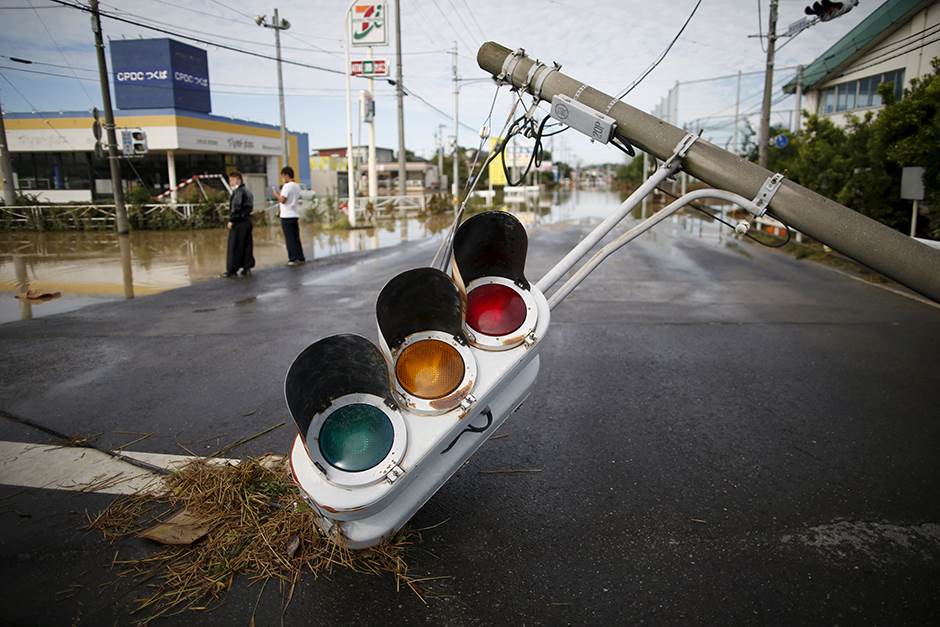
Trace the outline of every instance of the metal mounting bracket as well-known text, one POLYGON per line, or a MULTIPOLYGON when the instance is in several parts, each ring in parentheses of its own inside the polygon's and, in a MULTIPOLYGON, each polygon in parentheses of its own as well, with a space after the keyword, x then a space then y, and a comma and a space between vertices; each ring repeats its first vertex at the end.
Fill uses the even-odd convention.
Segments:
POLYGON ((556 62, 553 62, 552 67, 548 67, 543 64, 543 70, 535 81, 533 94, 536 100, 537 101, 541 100, 541 94, 544 82, 551 73, 560 71, 562 65, 556 62))
POLYGON ((385 480, 386 480, 388 484, 394 484, 394 482, 404 474, 404 470, 399 466, 397 464, 393 464, 389 469, 385 476, 385 480))
POLYGON ((540 69, 545 67, 545 65, 537 59, 536 59, 528 71, 527 76, 525 82, 520 89, 524 92, 527 90, 533 78, 540 69))
POLYGON ((775 173, 764 182, 758 193, 753 200, 754 205, 758 208, 758 212, 754 213, 756 217, 761 217, 766 213, 770 203, 785 178, 783 174, 779 173, 775 173))
POLYGON ((468 394, 467 396, 463 398, 459 404, 459 407, 463 412, 467 412, 477 400, 472 394, 468 394))
POLYGON ((512 75, 514 72, 521 59, 525 57, 525 52, 523 48, 519 48, 506 57, 500 73, 496 78, 497 82, 500 84, 507 84, 512 85, 512 75))
POLYGON ((695 142, 701 136, 698 134, 687 133, 678 143, 672 155, 664 162, 663 167, 668 168, 672 167, 677 161, 681 161, 686 155, 688 151, 695 142))

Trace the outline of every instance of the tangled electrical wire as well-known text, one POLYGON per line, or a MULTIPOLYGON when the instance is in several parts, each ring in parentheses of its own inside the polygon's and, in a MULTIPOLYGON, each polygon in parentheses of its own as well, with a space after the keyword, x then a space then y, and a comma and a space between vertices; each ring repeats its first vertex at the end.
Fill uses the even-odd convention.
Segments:
MULTIPOLYGON (((537 169, 541 166, 543 158, 543 139, 565 132, 569 127, 561 122, 548 123, 552 116, 546 114, 538 123, 532 115, 537 103, 534 102, 528 111, 513 121, 506 135, 494 152, 502 156, 502 168, 508 185, 515 186, 523 182, 533 166, 537 169), (507 163, 505 151, 510 141, 516 136, 523 136, 534 140, 534 144, 526 166, 518 180, 513 181, 507 163), (546 133, 546 129, 558 128, 562 128, 546 133)), ((624 140, 620 140, 615 136, 609 141, 612 145, 631 157, 635 156, 635 151, 632 145, 624 140)))
MULTIPOLYGON (((745 231, 744 236, 766 247, 773 248, 782 248, 790 242, 792 234, 791 229, 788 224, 781 221, 786 230, 786 238, 780 243, 772 244, 755 237, 749 233, 745 231)), ((691 202, 686 205, 696 210, 714 220, 734 230, 736 226, 707 210, 696 203, 691 202)), ((656 190, 677 201, 679 197, 657 185, 656 190)))

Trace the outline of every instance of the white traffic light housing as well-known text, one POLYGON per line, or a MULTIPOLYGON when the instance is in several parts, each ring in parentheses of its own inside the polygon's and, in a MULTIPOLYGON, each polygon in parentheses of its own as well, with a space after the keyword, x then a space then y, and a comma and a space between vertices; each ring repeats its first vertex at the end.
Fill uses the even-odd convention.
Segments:
POLYGON ((527 236, 524 226, 512 214, 502 211, 488 211, 469 218, 458 229, 454 238, 454 277, 456 282, 464 287, 466 294, 466 313, 464 323, 464 333, 473 346, 487 350, 507 350, 529 341, 537 323, 538 308, 529 283, 524 274, 527 249, 527 236))
POLYGON ((132 152, 136 155, 142 155, 148 152, 147 136, 145 131, 139 129, 131 131, 132 143, 132 152))
POLYGON ((512 223, 499 216, 467 220, 468 229, 460 235, 464 271, 476 281, 488 278, 504 280, 525 293, 534 307, 534 326, 523 342, 497 350, 469 344, 465 335, 464 294, 450 276, 432 267, 409 270, 388 281, 375 303, 380 347, 357 335, 339 335, 319 340, 300 354, 290 368, 285 385, 286 402, 299 429, 290 456, 294 480, 318 515, 321 528, 337 533, 352 548, 370 547, 395 534, 524 401, 539 374, 538 342, 546 334, 551 313, 546 299, 524 276, 526 242, 512 223), (464 256, 462 247, 471 241, 497 241, 492 257, 464 256), (507 256, 496 249, 512 243, 507 256))
POLYGON ((434 268, 424 267, 403 272, 388 282, 379 294, 376 304, 376 317, 382 345, 389 356, 391 365, 390 372, 397 401, 411 411, 424 414, 440 414, 462 406, 466 409, 472 401, 470 394, 476 380, 477 366, 463 333, 461 293, 448 275, 434 268))
POLYGON ((300 439, 305 447, 310 461, 328 481, 339 486, 358 487, 396 479, 400 473, 399 464, 407 447, 407 432, 404 421, 391 397, 388 382, 386 362, 378 348, 367 339, 357 335, 343 334, 325 338, 306 348, 292 363, 285 380, 285 396, 289 410, 297 425, 300 439))
POLYGON ((127 157, 146 154, 148 152, 147 133, 141 129, 126 129, 122 130, 121 138, 122 142, 122 152, 127 157))

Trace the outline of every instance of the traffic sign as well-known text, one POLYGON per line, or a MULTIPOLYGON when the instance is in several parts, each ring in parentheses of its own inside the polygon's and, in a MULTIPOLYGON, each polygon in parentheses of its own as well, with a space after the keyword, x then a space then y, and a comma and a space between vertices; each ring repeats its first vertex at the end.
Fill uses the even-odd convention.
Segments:
POLYGON ((388 40, 387 33, 386 2, 362 2, 354 4, 350 13, 350 20, 351 42, 353 46, 370 46, 385 45, 388 40))
POLYGON ((130 130, 122 130, 122 152, 126 155, 132 155, 134 151, 133 146, 133 138, 132 134, 130 130))
POLYGON ((350 72, 352 76, 377 77, 387 77, 389 74, 388 62, 384 59, 364 59, 351 61, 351 65, 350 72))
POLYGON ((784 134, 778 134, 774 139, 774 145, 779 149, 784 149, 788 146, 789 142, 789 137, 784 134))

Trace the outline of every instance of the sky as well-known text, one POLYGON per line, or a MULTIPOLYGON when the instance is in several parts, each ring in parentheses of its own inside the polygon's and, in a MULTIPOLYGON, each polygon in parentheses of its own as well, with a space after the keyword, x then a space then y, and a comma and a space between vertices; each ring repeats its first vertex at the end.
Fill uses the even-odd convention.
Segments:
MULTIPOLYGON (((452 117, 454 106, 451 47, 458 45, 458 72, 462 79, 487 79, 474 58, 483 41, 495 41, 513 49, 523 47, 530 56, 561 63, 566 74, 611 94, 626 87, 663 52, 695 5, 697 0, 599 0, 589 3, 572 0, 403 0, 401 8, 404 85, 408 89, 452 117)), ((678 80, 680 122, 703 128, 705 137, 723 146, 731 136, 730 115, 735 109, 736 78, 682 85, 684 81, 763 70, 765 57, 758 32, 766 29, 769 0, 704 0, 683 34, 661 64, 624 99, 639 108, 650 112, 678 80)), ((21 57, 37 62, 27 67, 0 56, 0 100, 6 112, 88 110, 101 102, 88 14, 44 0, 0 0, 0 55, 21 57), (32 74, 11 68, 45 71, 63 76, 32 74)), ((250 16, 272 13, 275 6, 253 0, 101 0, 101 10, 190 35, 273 56, 273 31, 257 26, 250 16)), ((275 62, 211 46, 207 47, 214 114, 275 124, 279 121, 275 62)), ((343 76, 285 64, 284 77, 288 128, 309 134, 311 149, 346 144, 343 76)), ((278 0, 279 14, 292 23, 282 40, 284 58, 339 70, 343 68, 343 0, 278 0)), ((789 124, 794 99, 783 97, 780 87, 793 76, 795 65, 809 63, 880 5, 881 0, 861 0, 859 6, 844 16, 807 30, 778 50, 773 123, 789 124)), ((495 96, 493 126, 500 127, 513 100, 505 87, 498 92, 491 81, 461 83, 459 145, 473 147, 495 96)), ((413 96, 405 96, 406 147, 426 158, 434 156, 440 124, 447 142, 454 136, 454 120, 432 109, 413 96)), ((570 131, 557 138, 556 153, 570 163, 621 162, 625 157, 614 148, 591 143, 586 137, 570 131)), ((378 146, 397 148, 396 104, 393 87, 376 82, 376 132, 378 146)), ((742 79, 742 108, 755 128, 764 76, 758 73, 742 79)), ((103 18, 103 30, 107 39, 163 37, 161 33, 103 18)), ((780 0, 779 32, 801 17, 808 0, 780 0)), ((357 121, 358 106, 353 102, 354 142, 367 137, 357 121)), ((395 60, 393 45, 374 49, 375 57, 395 60)), ((354 98, 366 81, 353 80, 354 98)), ((363 57, 363 49, 355 49, 354 57, 363 57)))

